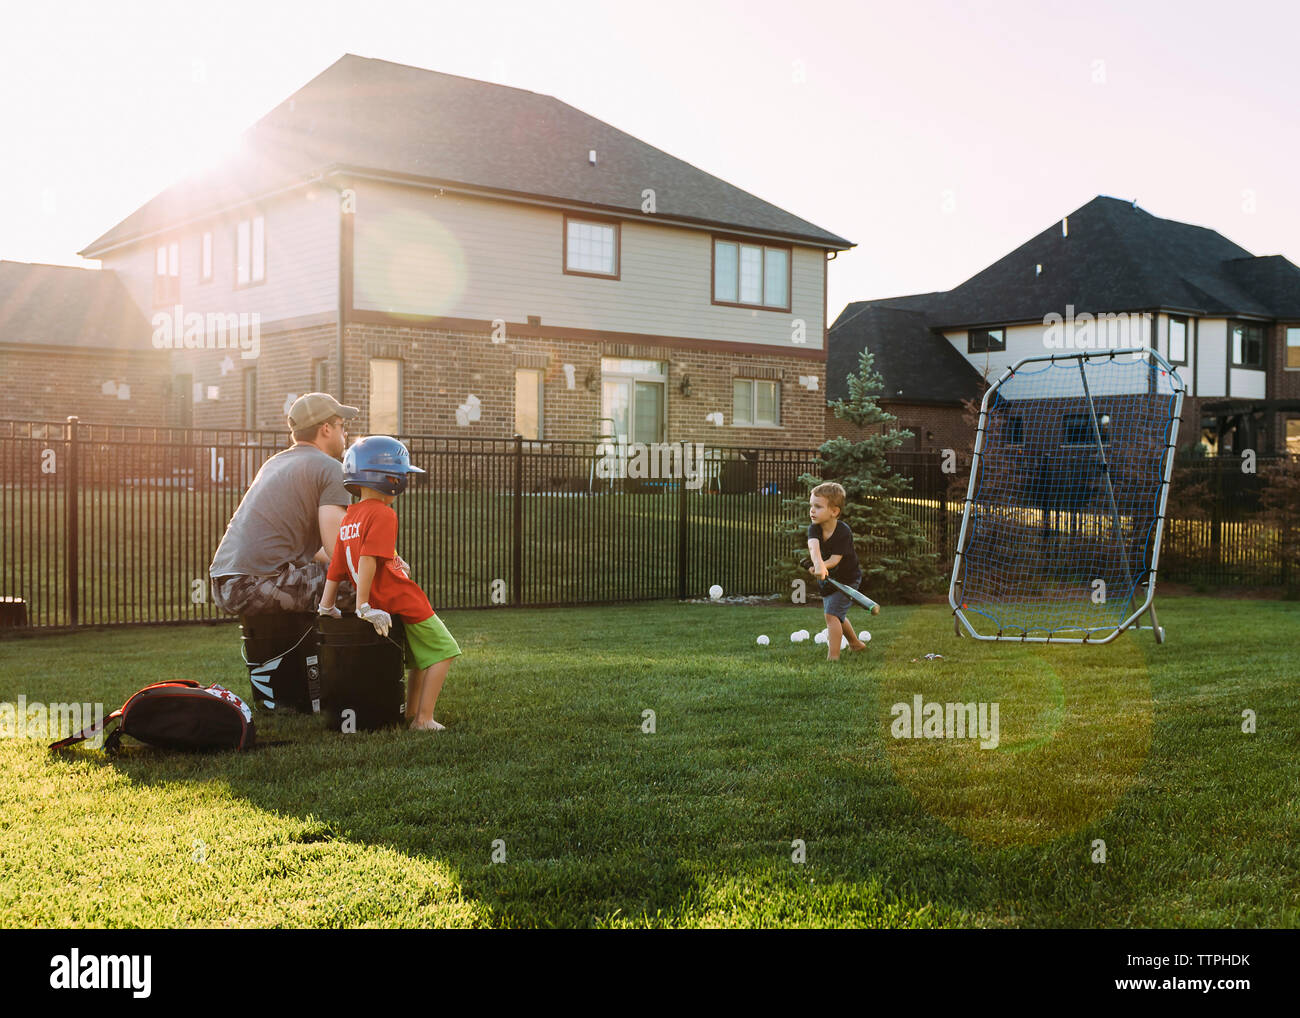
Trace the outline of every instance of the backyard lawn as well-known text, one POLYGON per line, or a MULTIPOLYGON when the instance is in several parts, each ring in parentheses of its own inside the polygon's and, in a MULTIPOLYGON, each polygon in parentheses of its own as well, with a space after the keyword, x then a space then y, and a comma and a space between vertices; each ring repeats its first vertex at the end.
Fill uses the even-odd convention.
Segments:
MULTIPOLYGON (((131 743, 116 759, 87 747, 56 756, 39 739, 0 738, 0 926, 348 926, 1295 926, 1300 923, 1300 712, 1296 712, 1294 647, 1300 640, 1300 608, 1291 602, 1161 598, 1166 646, 1132 633, 1105 647, 999 645, 954 638, 947 607, 889 608, 873 621, 869 651, 830 665, 814 641, 790 643, 791 632, 823 626, 817 606, 649 603, 634 606, 448 611, 442 615, 466 653, 453 668, 437 712, 446 733, 330 734, 317 718, 258 715, 259 749, 245 754, 182 756, 131 743), (997 704, 997 748, 966 738, 897 738, 894 705, 922 701, 997 704), (1243 712, 1252 710, 1257 731, 1243 733, 1243 712)), ((109 711, 146 683, 176 676, 223 683, 248 696, 236 624, 103 630, 0 640, 0 703, 101 701, 109 711)))

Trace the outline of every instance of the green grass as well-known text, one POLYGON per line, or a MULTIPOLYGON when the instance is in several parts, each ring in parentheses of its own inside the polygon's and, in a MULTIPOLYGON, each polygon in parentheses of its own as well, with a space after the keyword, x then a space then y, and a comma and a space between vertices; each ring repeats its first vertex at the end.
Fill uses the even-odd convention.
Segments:
MULTIPOLYGON (((1170 642, 1158 649, 1147 633, 1091 648, 991 644, 953 638, 946 608, 889 609, 874 621, 871 651, 831 666, 814 643, 790 644, 790 631, 821 628, 818 608, 685 604, 443 613, 464 649, 438 706, 447 733, 329 734, 315 718, 259 716, 260 750, 245 754, 185 757, 134 744, 114 760, 89 748, 54 756, 37 739, 0 739, 0 926, 1297 926, 1300 768, 1292 659, 1300 618, 1287 603, 1183 598, 1159 604, 1170 642), (926 700, 999 702, 1000 746, 993 751, 955 740, 893 739, 890 706, 921 694, 926 700), (1241 733, 1242 710, 1257 712, 1257 734, 1241 733), (1090 862, 1094 840, 1105 840, 1106 862, 1090 862), (654 710, 657 732, 642 733, 643 711, 654 710), (493 840, 505 841, 505 862, 492 863, 493 840), (792 862, 793 840, 805 842, 806 862, 792 862)), ((145 682, 182 675, 247 691, 234 626, 96 631, 0 642, 0 701, 103 701, 110 710, 145 682)))

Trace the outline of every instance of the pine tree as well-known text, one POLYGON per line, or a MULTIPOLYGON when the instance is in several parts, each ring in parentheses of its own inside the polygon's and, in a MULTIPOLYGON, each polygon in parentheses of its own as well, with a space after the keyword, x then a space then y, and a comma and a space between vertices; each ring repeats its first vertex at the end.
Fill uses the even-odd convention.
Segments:
MULTIPOLYGON (((874 355, 863 349, 857 374, 848 376, 849 398, 831 403, 835 415, 867 431, 867 437, 855 442, 839 436, 828 440, 820 447, 815 474, 804 474, 799 480, 808 492, 822 481, 834 481, 845 487, 847 503, 840 517, 851 528, 864 577, 862 589, 882 604, 917 600, 936 588, 940 573, 937 558, 921 526, 897 500, 910 493, 910 480, 892 473, 885 454, 899 447, 913 433, 892 427, 897 419, 876 404, 885 384, 873 365, 874 355)), ((788 517, 782 532, 790 537, 792 553, 777 564, 782 577, 810 579, 808 572, 797 564, 807 557, 807 499, 785 501, 788 517)))

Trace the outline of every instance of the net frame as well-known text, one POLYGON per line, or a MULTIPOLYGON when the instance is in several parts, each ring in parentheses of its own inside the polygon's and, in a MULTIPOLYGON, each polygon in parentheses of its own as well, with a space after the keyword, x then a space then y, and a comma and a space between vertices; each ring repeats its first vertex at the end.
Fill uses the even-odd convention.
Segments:
MULTIPOLYGON (((982 398, 961 525, 949 589, 949 602, 954 615, 955 634, 988 641, 1082 644, 1108 644, 1129 628, 1152 630, 1157 643, 1164 643, 1164 631, 1157 619, 1154 603, 1155 586, 1181 412, 1186 392, 1185 384, 1169 361, 1154 348, 1144 346, 1023 358, 1007 368, 982 398), (1169 376, 1173 396, 1170 415, 1163 422, 1163 447, 1156 445, 1163 459, 1155 508, 1153 536, 1136 578, 1130 573, 1132 584, 1128 600, 1131 605, 1139 584, 1146 589, 1144 598, 1119 622, 1097 627, 1065 626, 1038 636, 1032 628, 1017 625, 1018 632, 1007 632, 1004 624, 994 633, 979 632, 962 597, 968 563, 968 547, 974 535, 972 516, 983 471, 991 402, 1025 365, 1048 362, 1049 368, 1068 362, 1077 362, 1091 422, 1091 435, 1095 443, 1120 550, 1128 563, 1128 547, 1123 531, 1095 402, 1088 381, 1087 365, 1093 361, 1114 361, 1118 356, 1146 362, 1147 370, 1160 369, 1169 376), (1150 616, 1150 626, 1138 624, 1144 613, 1150 616), (1083 634, 1076 636, 1055 635, 1059 632, 1083 634)), ((1048 510, 1043 508, 1044 524, 1048 510)))

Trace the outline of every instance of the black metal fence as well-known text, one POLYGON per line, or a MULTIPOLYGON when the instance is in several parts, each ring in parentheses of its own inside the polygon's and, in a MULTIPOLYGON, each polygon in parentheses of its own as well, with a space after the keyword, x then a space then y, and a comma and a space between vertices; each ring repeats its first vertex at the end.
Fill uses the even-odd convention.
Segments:
MULTIPOLYGON (((405 436, 413 461, 427 470, 398 501, 400 549, 436 608, 575 604, 703 596, 714 583, 728 593, 765 594, 780 589, 770 567, 788 549, 780 532, 787 498, 804 496, 797 479, 816 464, 814 450, 748 449, 702 445, 622 448, 594 443, 405 436)), ((0 625, 40 627, 193 621, 223 617, 210 600, 207 566, 244 491, 264 461, 287 445, 286 433, 0 420, 0 625)), ((1284 578, 1275 528, 1250 507, 1261 483, 1232 462, 1200 461, 1181 475, 1214 482, 1212 498, 1199 504, 1206 518, 1170 520, 1160 572, 1167 579, 1206 583, 1276 584, 1284 578)), ((939 453, 900 450, 889 457, 894 470, 912 479, 912 493, 901 502, 924 529, 943 563, 950 560, 960 526, 964 485, 945 470, 939 453)))

